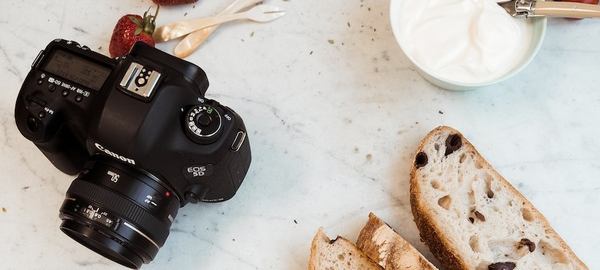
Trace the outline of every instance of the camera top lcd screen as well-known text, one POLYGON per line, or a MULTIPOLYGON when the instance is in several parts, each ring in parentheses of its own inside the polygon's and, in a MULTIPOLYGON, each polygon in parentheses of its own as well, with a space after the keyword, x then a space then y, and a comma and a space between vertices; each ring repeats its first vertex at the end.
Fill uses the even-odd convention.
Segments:
POLYGON ((99 91, 111 72, 111 69, 78 56, 62 50, 56 50, 52 55, 45 65, 44 70, 48 72, 84 86, 99 91))

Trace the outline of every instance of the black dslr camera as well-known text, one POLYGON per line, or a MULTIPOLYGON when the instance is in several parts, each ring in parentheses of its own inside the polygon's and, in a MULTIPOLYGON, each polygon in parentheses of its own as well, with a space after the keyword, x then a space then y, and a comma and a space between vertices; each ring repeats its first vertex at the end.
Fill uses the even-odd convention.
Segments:
POLYGON ((248 171, 251 160, 250 147, 245 126, 239 115, 231 109, 204 97, 208 82, 205 72, 195 65, 174 57, 142 43, 137 43, 128 56, 116 60, 108 58, 72 41, 54 40, 38 55, 18 95, 15 111, 16 124, 22 135, 34 143, 55 166, 65 173, 78 176, 70 185, 60 212, 61 230, 79 243, 118 263, 131 268, 138 268, 152 260, 166 240, 178 209, 189 202, 218 202, 227 200, 234 196, 248 171))

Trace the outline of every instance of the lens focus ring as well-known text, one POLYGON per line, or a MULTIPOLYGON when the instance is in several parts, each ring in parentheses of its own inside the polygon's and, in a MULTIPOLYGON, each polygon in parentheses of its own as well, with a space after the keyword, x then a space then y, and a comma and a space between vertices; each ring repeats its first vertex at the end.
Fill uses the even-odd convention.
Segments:
POLYGON ((69 194, 81 197, 92 201, 102 207, 111 210, 113 214, 128 220, 133 223, 139 228, 152 228, 152 231, 143 231, 147 234, 160 246, 162 246, 168 236, 170 224, 160 221, 141 207, 125 198, 117 194, 97 185, 77 178, 72 184, 67 192, 69 194))
POLYGON ((60 216, 62 220, 61 229, 67 235, 83 245, 116 262, 131 268, 139 268, 142 264, 151 262, 167 239, 170 227, 180 206, 179 199, 167 185, 151 174, 108 159, 96 156, 94 160, 88 163, 85 170, 72 183, 67 192, 67 197, 60 210, 60 216))

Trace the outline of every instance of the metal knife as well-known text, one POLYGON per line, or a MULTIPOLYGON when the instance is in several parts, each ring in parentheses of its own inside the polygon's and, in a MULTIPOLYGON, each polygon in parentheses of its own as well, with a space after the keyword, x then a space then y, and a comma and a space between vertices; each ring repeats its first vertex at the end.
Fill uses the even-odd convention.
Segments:
POLYGON ((568 2, 545 1, 537 0, 497 0, 497 3, 507 11, 511 15, 515 17, 540 17, 544 16, 551 17, 586 18, 600 17, 600 6, 598 5, 568 2))

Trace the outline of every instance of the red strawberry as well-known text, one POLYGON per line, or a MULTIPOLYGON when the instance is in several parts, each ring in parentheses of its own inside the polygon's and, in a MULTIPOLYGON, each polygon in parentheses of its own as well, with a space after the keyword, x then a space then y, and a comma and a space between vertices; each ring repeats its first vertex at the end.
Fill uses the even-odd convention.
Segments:
POLYGON ((185 4, 189 4, 197 2, 197 0, 153 0, 153 2, 159 5, 176 5, 185 4))
POLYGON ((143 17, 137 15, 131 14, 121 17, 114 28, 110 43, 109 50, 111 57, 119 57, 128 54, 130 50, 136 42, 140 41, 146 43, 151 46, 155 47, 155 42, 152 36, 155 29, 155 22, 159 9, 157 7, 155 15, 149 15, 148 13, 150 9, 144 13, 143 17))

